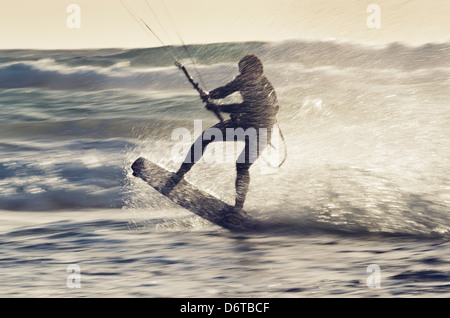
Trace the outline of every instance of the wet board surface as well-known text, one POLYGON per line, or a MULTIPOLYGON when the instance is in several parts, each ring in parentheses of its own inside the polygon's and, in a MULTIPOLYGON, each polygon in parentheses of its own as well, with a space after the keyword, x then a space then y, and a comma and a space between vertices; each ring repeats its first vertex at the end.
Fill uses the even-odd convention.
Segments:
MULTIPOLYGON (((170 193, 167 197, 182 207, 213 223, 229 230, 236 231, 257 230, 261 225, 259 221, 250 217, 245 214, 238 214, 233 216, 233 223, 227 222, 224 218, 225 212, 231 210, 232 206, 226 203, 212 195, 205 192, 183 179, 179 183, 170 193)), ((173 173, 146 159, 141 157, 136 160, 132 165, 133 175, 140 178, 160 193, 162 188, 168 179, 173 173)))

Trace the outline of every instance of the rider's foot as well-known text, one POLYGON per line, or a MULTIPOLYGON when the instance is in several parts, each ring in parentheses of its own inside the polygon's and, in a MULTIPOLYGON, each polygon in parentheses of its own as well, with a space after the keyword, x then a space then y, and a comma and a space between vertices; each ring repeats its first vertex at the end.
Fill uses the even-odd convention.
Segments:
POLYGON ((244 218, 248 216, 247 215, 242 209, 243 208, 237 207, 236 206, 228 209, 223 212, 223 216, 224 222, 230 225, 235 226, 240 226, 244 223, 244 218))

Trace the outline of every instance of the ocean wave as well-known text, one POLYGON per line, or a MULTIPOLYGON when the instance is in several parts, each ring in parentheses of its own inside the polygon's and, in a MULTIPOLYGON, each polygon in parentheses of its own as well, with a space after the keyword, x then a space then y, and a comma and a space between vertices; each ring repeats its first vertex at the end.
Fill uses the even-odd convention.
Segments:
POLYGON ((188 87, 185 79, 173 65, 173 55, 186 62, 191 69, 198 68, 202 76, 212 85, 232 78, 237 71, 236 62, 246 53, 255 53, 261 56, 271 73, 280 78, 296 68, 306 71, 313 70, 322 70, 327 67, 334 69, 350 69, 375 73, 390 70, 401 72, 419 72, 432 74, 424 79, 433 78, 436 73, 444 80, 448 77, 450 66, 450 44, 428 44, 417 47, 411 47, 396 43, 383 47, 373 47, 327 41, 287 41, 274 43, 265 42, 223 43, 187 46, 196 64, 195 67, 182 47, 167 47, 121 50, 117 49, 103 50, 53 51, 2 51, 4 56, 0 59, 0 88, 13 88, 36 87, 53 89, 98 90, 122 88, 131 89, 171 89, 188 87))
MULTIPOLYGON (((40 60, 19 62, 0 65, 0 89, 33 88, 42 88, 56 90, 95 91, 116 89, 164 91, 172 90, 181 90, 192 91, 192 88, 182 73, 174 67, 142 68, 131 68, 127 62, 121 62, 106 68, 94 66, 85 66, 72 68, 58 64, 53 60, 40 60)), ((448 83, 450 77, 450 67, 434 68, 405 71, 399 71, 395 69, 364 69, 353 67, 342 69, 332 66, 319 66, 308 68, 301 64, 291 62, 282 65, 266 64, 266 72, 276 87, 300 86, 312 80, 324 79, 328 81, 343 82, 355 81, 359 83, 382 84, 448 83)), ((237 73, 237 66, 228 64, 220 64, 209 67, 200 68, 201 77, 208 87, 217 87, 231 80, 237 73)))
POLYGON ((166 87, 173 83, 181 84, 181 80, 177 79, 177 75, 176 70, 149 69, 137 70, 131 70, 126 62, 121 62, 105 68, 90 65, 84 66, 80 66, 72 68, 63 64, 58 64, 54 59, 43 59, 36 61, 26 61, 9 63, 0 65, 0 88, 16 88, 35 87, 53 89, 96 90, 113 89, 117 88, 144 89, 152 85, 155 89, 166 87))
POLYGON ((59 64, 64 64, 70 67, 84 66, 88 65, 103 67, 109 67, 121 61, 129 61, 132 67, 168 67, 173 65, 175 58, 189 61, 191 57, 199 65, 206 65, 235 63, 244 55, 251 52, 260 55, 264 61, 271 63, 282 62, 298 62, 310 67, 320 65, 353 66, 381 68, 388 67, 394 67, 404 69, 417 69, 433 67, 450 67, 450 43, 429 43, 418 46, 411 46, 396 42, 391 43, 384 46, 372 46, 353 43, 332 41, 320 41, 290 40, 277 42, 237 42, 188 45, 187 50, 181 46, 174 46, 131 49, 102 49, 68 50, 3 50, 0 63, 29 60, 53 59, 59 64))

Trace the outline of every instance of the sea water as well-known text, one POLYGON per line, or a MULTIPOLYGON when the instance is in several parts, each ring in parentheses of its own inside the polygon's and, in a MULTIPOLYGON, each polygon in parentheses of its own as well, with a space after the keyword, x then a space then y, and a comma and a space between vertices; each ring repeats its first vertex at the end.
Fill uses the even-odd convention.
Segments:
MULTIPOLYGON (((283 167, 275 168, 284 155, 283 144, 279 139, 271 154, 266 154, 252 166, 250 187, 245 207, 248 213, 268 224, 262 232, 232 233, 208 222, 177 206, 131 174, 130 164, 141 155, 173 171, 182 163, 183 155, 172 152, 179 140, 172 138, 172 131, 184 127, 195 139, 194 121, 200 121, 204 129, 218 122, 213 114, 205 110, 197 94, 175 66, 167 49, 180 56, 184 49, 176 47, 127 50, 123 49, 58 51, 8 50, 0 54, 0 297, 393 297, 448 297, 450 293, 450 161, 450 115, 449 108, 450 70, 450 45, 434 44, 412 47, 396 43, 381 48, 328 41, 291 41, 277 43, 260 42, 195 45, 189 47, 195 62, 184 60, 193 77, 209 90, 225 84, 237 76, 237 61, 247 53, 257 53, 263 61, 266 75, 275 87, 280 103, 278 121, 286 142, 287 156, 283 167)), ((231 159, 221 163, 199 162, 186 177, 188 181, 230 203, 234 200, 235 165, 231 159)), ((230 96, 224 102, 237 102, 240 96, 230 96)))

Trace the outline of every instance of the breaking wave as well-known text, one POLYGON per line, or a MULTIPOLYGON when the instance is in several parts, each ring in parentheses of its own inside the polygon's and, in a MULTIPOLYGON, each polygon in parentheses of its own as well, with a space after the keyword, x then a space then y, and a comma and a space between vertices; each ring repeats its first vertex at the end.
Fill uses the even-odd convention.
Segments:
MULTIPOLYGON (((9 50, 1 52, 3 56, 0 60, 0 88, 18 88, 35 87, 53 89, 98 90, 123 88, 128 89, 173 89, 185 86, 187 82, 173 66, 173 57, 166 52, 169 50, 182 60, 189 62, 182 47, 159 47, 144 49, 128 49, 53 51, 9 50)), ((297 69, 307 72, 312 69, 329 68, 339 70, 352 69, 358 71, 369 71, 380 76, 389 69, 398 72, 415 72, 420 76, 427 76, 436 81, 448 81, 450 70, 450 44, 428 44, 418 47, 411 47, 396 43, 383 47, 370 47, 347 43, 326 42, 287 41, 276 43, 263 42, 227 43, 189 46, 189 50, 202 74, 213 85, 230 78, 236 71, 236 62, 246 53, 256 53, 263 59, 269 70, 277 77, 286 72, 286 65, 296 65, 297 69)))

